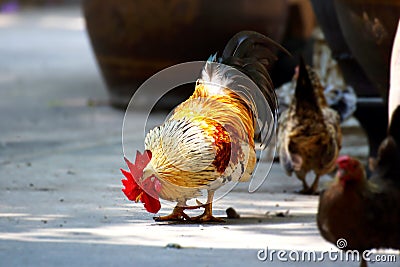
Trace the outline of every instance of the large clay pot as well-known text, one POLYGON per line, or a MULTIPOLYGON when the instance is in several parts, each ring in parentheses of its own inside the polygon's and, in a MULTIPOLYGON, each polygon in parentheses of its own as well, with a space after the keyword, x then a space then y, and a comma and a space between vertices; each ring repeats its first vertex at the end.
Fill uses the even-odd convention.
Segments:
POLYGON ((369 78, 374 84, 386 101, 389 88, 389 77, 390 57, 394 38, 400 13, 400 0, 335 0, 335 4, 340 25, 345 39, 353 54, 369 78))
MULTIPOLYGON (((318 21, 324 33, 326 39, 332 51, 333 56, 338 62, 347 83, 353 86, 359 98, 357 110, 355 115, 367 133, 371 157, 376 157, 380 142, 386 137, 387 119, 387 106, 385 102, 388 89, 388 76, 389 56, 391 48, 390 40, 393 40, 395 23, 392 26, 393 20, 397 21, 400 14, 398 8, 399 1, 375 0, 311 0, 318 21), (366 16, 374 21, 376 17, 379 21, 384 21, 387 32, 380 37, 380 41, 376 42, 370 35, 371 31, 367 33, 368 25, 365 20, 366 16), (389 16, 383 20, 382 16, 389 16)), ((375 38, 379 35, 375 28, 375 38)))
MULTIPOLYGON (((255 30, 267 35, 279 42, 284 31, 287 11, 287 0, 229 0, 222 1, 200 0, 94 0, 83 0, 83 8, 88 32, 98 62, 109 90, 112 105, 124 108, 139 85, 149 77, 164 68, 182 62, 201 60, 206 60, 211 54, 222 50, 226 42, 237 32, 241 30, 255 30)), ((185 92, 176 92, 171 95, 173 101, 166 101, 169 107, 186 97, 185 92)))
POLYGON ((319 24, 324 34, 326 40, 332 52, 332 55, 339 65, 341 69, 346 82, 354 88, 359 97, 374 97, 379 96, 379 92, 369 79, 353 55, 344 37, 338 20, 338 16, 334 4, 334 0, 311 0, 312 5, 319 24))

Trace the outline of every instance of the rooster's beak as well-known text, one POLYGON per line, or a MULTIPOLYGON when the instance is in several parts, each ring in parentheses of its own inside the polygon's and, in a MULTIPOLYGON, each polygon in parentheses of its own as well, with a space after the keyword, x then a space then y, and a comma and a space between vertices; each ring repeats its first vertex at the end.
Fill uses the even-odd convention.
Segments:
POLYGON ((147 178, 153 176, 151 175, 155 175, 155 172, 151 163, 150 161, 143 170, 143 175, 142 173, 141 181, 145 180, 147 178))

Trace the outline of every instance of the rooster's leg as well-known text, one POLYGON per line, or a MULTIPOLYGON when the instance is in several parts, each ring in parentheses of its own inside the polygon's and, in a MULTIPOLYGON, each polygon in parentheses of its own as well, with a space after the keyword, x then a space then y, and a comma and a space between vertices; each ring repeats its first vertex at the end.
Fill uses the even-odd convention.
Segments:
POLYGON ((185 207, 185 203, 178 203, 170 215, 163 216, 153 217, 154 220, 158 222, 163 221, 179 221, 190 220, 190 218, 188 215, 184 213, 185 207))
POLYGON ((199 216, 193 217, 190 220, 193 222, 225 222, 225 220, 213 216, 212 213, 212 204, 214 193, 214 191, 208 190, 208 192, 207 203, 203 205, 205 209, 203 214, 199 216))

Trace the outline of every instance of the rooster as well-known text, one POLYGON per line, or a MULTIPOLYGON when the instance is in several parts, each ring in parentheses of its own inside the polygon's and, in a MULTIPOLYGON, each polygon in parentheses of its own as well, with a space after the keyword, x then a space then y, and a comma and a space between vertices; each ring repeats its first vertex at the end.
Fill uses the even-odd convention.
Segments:
MULTIPOLYGON (((400 249, 400 123, 400 105, 393 114, 387 137, 381 144, 378 152, 377 165, 370 180, 367 180, 363 165, 359 161, 348 156, 340 156, 337 162, 338 170, 335 180, 320 196, 317 218, 317 223, 321 234, 326 240, 335 244, 339 238, 344 238, 347 242, 346 249, 362 251, 377 248, 387 248, 400 249)), ((360 266, 367 266, 364 260, 360 266)))
POLYGON ((339 153, 341 146, 341 137, 340 118, 337 112, 332 109, 328 106, 323 93, 323 89, 316 74, 310 67, 305 65, 304 61, 301 57, 299 66, 295 77, 297 78, 294 97, 288 109, 283 112, 279 120, 278 143, 278 147, 280 162, 282 167, 290 177, 294 171, 298 179, 302 181, 303 188, 300 192, 306 194, 315 194, 318 188, 318 184, 320 176, 330 172, 335 168, 335 161, 339 153), (306 176, 309 171, 314 171, 316 176, 312 186, 307 185, 306 176))
POLYGON ((214 55, 206 63, 196 84, 194 92, 190 98, 176 107, 171 115, 162 125, 151 130, 145 137, 145 153, 137 153, 135 164, 125 159, 130 171, 121 170, 127 179, 122 181, 125 186, 123 190, 128 199, 143 202, 147 211, 157 213, 161 207, 159 198, 177 203, 171 214, 166 216, 154 217, 156 221, 184 220, 196 222, 217 222, 223 219, 212 216, 212 204, 214 192, 223 185, 231 181, 249 181, 256 164, 256 158, 254 136, 267 146, 269 140, 264 139, 263 130, 266 124, 275 123, 266 120, 264 107, 260 110, 259 99, 252 97, 252 90, 261 90, 272 112, 272 117, 277 119, 277 98, 267 68, 276 58, 273 51, 277 49, 284 49, 278 44, 261 34, 255 32, 245 31, 237 34, 229 41, 219 59, 214 55), (207 202, 203 204, 199 202, 197 206, 188 206, 187 201, 200 196, 202 190, 207 190, 207 202), (203 207, 205 212, 200 216, 190 217, 185 213, 185 209, 191 209, 203 207), (244 80, 242 74, 257 85, 258 89, 250 89, 244 80), (232 89, 241 88, 244 94, 232 89))

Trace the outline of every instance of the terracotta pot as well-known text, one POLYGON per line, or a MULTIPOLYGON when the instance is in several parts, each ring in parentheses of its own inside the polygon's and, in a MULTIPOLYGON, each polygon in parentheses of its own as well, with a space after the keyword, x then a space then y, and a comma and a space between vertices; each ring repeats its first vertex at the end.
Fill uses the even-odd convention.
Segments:
POLYGON ((400 0, 335 0, 335 5, 342 31, 346 41, 355 57, 369 78, 375 85, 386 102, 389 85, 389 77, 390 55, 400 13, 400 0))
POLYGON ((342 71, 344 78, 349 85, 353 86, 356 92, 359 97, 373 97, 380 96, 379 92, 366 75, 364 71, 353 55, 346 41, 339 23, 338 17, 333 0, 311 0, 312 5, 319 24, 324 34, 326 40, 332 52, 332 56, 338 63, 342 71))
POLYGON ((380 142, 386 137, 387 121, 387 103, 377 101, 380 97, 385 101, 388 90, 388 77, 389 56, 391 49, 391 43, 393 39, 396 22, 400 14, 398 9, 399 1, 375 0, 311 0, 318 21, 324 33, 326 39, 332 51, 333 56, 338 62, 347 83, 353 86, 359 98, 355 115, 364 129, 368 137, 370 157, 376 157, 380 142), (382 27, 371 27, 376 18, 382 24, 385 30, 380 34, 382 27))
MULTIPOLYGON (((287 2, 280 0, 255 0, 251 1, 241 0, 218 1, 204 0, 154 0, 150 1, 142 0, 83 0, 83 6, 84 14, 90 39, 98 62, 109 90, 112 106, 125 107, 138 86, 149 77, 164 68, 182 62, 201 60, 206 60, 211 54, 222 50, 226 42, 237 32, 241 30, 255 30, 267 35, 279 42, 284 31, 287 11, 287 2)), ((181 101, 185 94, 189 94, 186 89, 181 89, 170 96, 170 101, 166 101, 166 105, 170 106, 181 101)))

